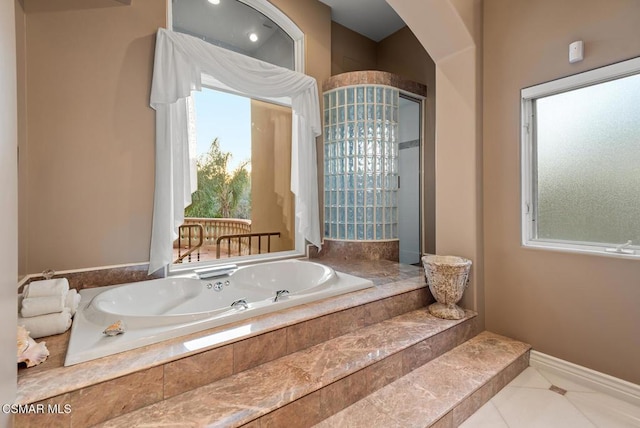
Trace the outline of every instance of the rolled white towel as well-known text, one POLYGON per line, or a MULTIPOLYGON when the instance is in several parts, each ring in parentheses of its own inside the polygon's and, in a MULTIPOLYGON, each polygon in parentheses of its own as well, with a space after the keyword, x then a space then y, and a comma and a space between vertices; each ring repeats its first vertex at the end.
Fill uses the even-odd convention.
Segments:
POLYGON ((72 323, 71 316, 69 309, 65 308, 62 312, 26 318, 18 317, 18 321, 17 324, 24 326, 32 338, 38 338, 62 333, 69 329, 72 323))
POLYGON ((74 316, 80 302, 81 298, 80 294, 74 289, 70 289, 66 296, 65 307, 66 307, 70 310, 71 316, 74 316))
POLYGON ((58 278, 54 279, 37 281, 33 281, 26 285, 23 293, 25 298, 34 297, 40 297, 56 295, 61 295, 69 290, 69 284, 67 278, 58 278))
POLYGON ((62 312, 65 307, 65 303, 69 293, 65 292, 63 294, 50 296, 36 297, 27 297, 23 299, 22 304, 21 312, 22 317, 32 317, 54 313, 62 312))

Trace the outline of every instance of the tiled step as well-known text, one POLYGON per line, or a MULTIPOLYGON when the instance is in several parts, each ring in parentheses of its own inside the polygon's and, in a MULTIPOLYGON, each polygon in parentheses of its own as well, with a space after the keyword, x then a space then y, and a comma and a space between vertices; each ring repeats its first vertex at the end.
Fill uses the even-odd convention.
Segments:
MULTIPOLYGON (((475 313, 468 311, 465 318, 459 321, 441 320, 433 317, 423 308, 348 333, 187 392, 123 415, 99 425, 104 427, 175 426, 199 427, 204 426, 290 426, 301 427, 315 424, 372 393, 476 335, 478 331, 475 313)), ((213 367, 202 367, 203 372, 213 367)))
POLYGON ((353 428, 390 427, 426 427, 449 428, 458 426, 529 365, 529 345, 488 332, 484 332, 470 340, 373 393, 349 407, 318 424, 316 428, 348 427, 353 428))

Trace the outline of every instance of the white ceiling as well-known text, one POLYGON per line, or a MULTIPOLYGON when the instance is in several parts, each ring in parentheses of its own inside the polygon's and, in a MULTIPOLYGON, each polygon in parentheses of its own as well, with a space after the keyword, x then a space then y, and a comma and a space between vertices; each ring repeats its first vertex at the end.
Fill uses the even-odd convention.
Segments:
POLYGON ((332 20, 377 42, 378 42, 406 25, 403 21, 388 4, 385 0, 319 0, 323 3, 331 7, 332 15, 332 20))

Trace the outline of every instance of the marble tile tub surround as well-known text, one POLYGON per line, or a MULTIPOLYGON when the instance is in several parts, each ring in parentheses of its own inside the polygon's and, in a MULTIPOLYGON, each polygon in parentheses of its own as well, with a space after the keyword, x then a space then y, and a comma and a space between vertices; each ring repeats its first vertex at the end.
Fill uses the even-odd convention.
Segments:
POLYGON ((359 261, 372 260, 386 260, 399 262, 399 241, 397 240, 376 242, 372 241, 361 242, 353 241, 347 241, 328 239, 324 238, 322 249, 318 252, 317 247, 313 246, 309 248, 309 258, 314 261, 318 261, 318 259, 359 261))
POLYGON ((258 423, 262 426, 310 426, 390 382, 477 334, 476 315, 470 311, 464 322, 448 321, 445 324, 422 309, 403 314, 372 326, 366 327, 224 379, 106 422, 102 427, 143 427, 151 421, 159 426, 239 426, 246 423, 258 423))
POLYGON ((375 284, 379 285, 400 280, 414 278, 421 276, 426 283, 426 279, 424 275, 424 269, 420 266, 408 265, 382 259, 353 259, 349 257, 327 257, 329 256, 311 260, 331 267, 338 271, 343 271, 358 276, 369 279, 375 284))
MULTIPOLYGON (((148 276, 148 264, 141 264, 121 266, 111 266, 92 269, 56 272, 53 278, 67 278, 69 282, 69 287, 79 291, 86 288, 91 288, 161 278, 163 277, 162 269, 148 276)), ((42 280, 45 278, 41 275, 31 275, 19 282, 18 293, 22 292, 25 285, 32 281, 42 280)))
MULTIPOLYGON (((150 421, 159 426, 177 426, 193 418, 199 419, 190 426, 236 426, 266 414, 303 396, 316 393, 318 389, 330 385, 330 390, 323 392, 326 409, 339 410, 361 396, 353 393, 354 385, 368 393, 401 376, 407 372, 476 335, 479 329, 475 313, 469 311, 467 319, 459 321, 443 321, 431 316, 423 307, 376 324, 356 330, 270 361, 256 361, 257 366, 244 370, 238 356, 259 354, 262 344, 245 340, 170 363, 55 397, 44 402, 73 403, 73 412, 68 416, 71 426, 88 426, 123 415, 114 421, 107 422, 106 426, 148 426, 150 421), (216 365, 222 370, 227 367, 227 373, 219 371, 219 377, 201 378, 216 365), (81 398, 102 395, 99 412, 95 408, 96 402, 85 403, 81 398), (129 394, 140 394, 146 401, 137 398, 133 405, 125 397, 129 394), (156 400, 154 405, 145 406, 164 389, 164 401, 156 400), (164 369, 164 385, 157 383, 158 369, 164 369), (335 398, 340 391, 347 391, 350 397, 335 398), (236 345, 247 347, 244 351, 237 349, 236 345), (382 371, 386 373, 384 380, 378 375, 382 371), (142 377, 154 380, 142 383, 142 377), (331 385, 342 378, 341 384, 331 385)), ((272 331, 267 341, 271 347, 274 339, 283 335, 272 331)), ((54 419, 66 427, 65 416, 53 415, 54 419)))
MULTIPOLYGON (((51 352, 50 358, 38 367, 19 370, 17 404, 32 403, 104 382, 142 370, 158 366, 242 340, 280 330, 308 320, 310 329, 317 320, 328 316, 331 334, 339 335, 402 313, 425 306, 434 300, 426 287, 421 268, 385 261, 353 263, 353 270, 345 269, 344 261, 323 260, 322 262, 338 270, 349 271, 373 281, 376 287, 335 297, 238 322, 225 327, 215 328, 69 367, 63 365, 69 333, 44 338, 51 352)), ((320 339, 311 337, 311 341, 320 339)))
POLYGON ((333 76, 324 81, 322 85, 322 91, 324 92, 341 87, 356 85, 371 85, 371 84, 391 86, 423 97, 427 97, 427 89, 426 85, 406 79, 392 73, 380 71, 354 71, 333 76))

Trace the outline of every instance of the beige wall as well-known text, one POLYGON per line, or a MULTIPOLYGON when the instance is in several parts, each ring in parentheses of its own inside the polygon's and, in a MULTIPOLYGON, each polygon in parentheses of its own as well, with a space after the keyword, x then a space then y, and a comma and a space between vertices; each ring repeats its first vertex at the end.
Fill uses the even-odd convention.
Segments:
MULTIPOLYGON (((0 334, 0 347, 3 351, 0 355, 0 404, 10 404, 15 400, 17 371, 15 359, 17 298, 15 290, 18 272, 17 237, 18 222, 17 195, 18 191, 17 148, 17 127, 16 28, 15 21, 22 19, 22 8, 20 3, 12 0, 0 2, 0 95, 0 168, 0 182, 2 186, 0 193, 0 234, 2 241, 0 248, 0 324, 2 328, 0 334)), ((11 415, 0 412, 0 426, 11 426, 11 415)))
POLYGON ((273 5, 277 7, 291 19, 302 31, 305 35, 305 73, 315 78, 320 86, 324 80, 331 76, 331 11, 329 7, 322 3, 316 0, 269 0, 273 5))
MULTIPOLYGON (((15 21, 16 27, 16 51, 17 73, 17 97, 18 119, 18 144, 19 148, 18 167, 18 193, 19 197, 18 202, 18 219, 26 219, 28 216, 28 168, 28 156, 26 114, 26 18, 22 1, 16 0, 16 8, 15 6, 16 17, 15 21)), ((26 275, 26 264, 28 254, 27 250, 28 248, 26 240, 19 247, 18 257, 19 277, 26 275)), ((28 236, 27 221, 19 221, 18 237, 28 236)))
POLYGON ((165 5, 159 0, 137 0, 129 6, 110 0, 83 2, 68 0, 29 0, 26 4, 27 95, 26 100, 27 122, 28 179, 26 196, 26 236, 20 236, 20 245, 26 245, 26 265, 21 271, 31 273, 50 268, 58 270, 147 261, 153 201, 154 146, 155 114, 149 106, 149 98, 155 36, 158 27, 165 25, 165 5))
POLYGON ((331 76, 347 72, 367 70, 378 70, 377 65, 377 53, 378 43, 333 21, 331 27, 331 76))
POLYGON ((422 132, 423 136, 422 159, 422 239, 421 246, 423 252, 435 253, 436 236, 435 213, 435 202, 436 192, 435 173, 436 169, 435 158, 435 116, 436 96, 435 63, 409 28, 406 26, 379 42, 377 49, 377 69, 394 73, 427 86, 427 97, 424 101, 423 106, 422 132))
MULTIPOLYGON (((271 252, 295 250, 294 194, 290 191, 291 165, 291 143, 292 117, 290 108, 253 100, 251 104, 251 120, 252 124, 251 135, 251 210, 252 232, 281 232, 280 237, 272 237, 271 252)), ((256 239, 252 251, 257 252, 256 239)), ((262 249, 267 250, 265 237, 262 249)))
MULTIPOLYGON (((315 78, 318 84, 319 94, 321 91, 322 83, 331 76, 331 47, 332 43, 331 24, 331 8, 316 0, 271 0, 269 1, 291 18, 305 34, 305 73, 315 78)), ((323 176, 324 151, 322 136, 316 139, 316 152, 318 183, 318 206, 323 208, 324 181, 323 176)), ((323 210, 320 209, 320 227, 322 230, 323 218, 323 210)), ((322 105, 322 99, 320 95, 320 102, 322 105)), ((321 229, 321 237, 323 232, 321 229)))
POLYGON ((607 257, 525 249, 520 246, 519 91, 523 88, 640 55, 640 2, 633 0, 567 0, 560 2, 552 0, 484 0, 484 94, 484 183, 487 329, 532 343, 535 350, 640 384, 640 309, 640 262, 607 257), (579 39, 585 42, 585 60, 575 64, 568 64, 568 44, 579 39))
POLYGON ((404 27, 379 42, 376 51, 376 62, 378 69, 398 74, 405 78, 427 85, 435 86, 435 64, 423 46, 408 27, 404 27))
MULTIPOLYGON (((34 273, 50 268, 60 270, 148 261, 153 201, 155 115, 149 104, 155 33, 160 26, 165 26, 166 4, 165 0, 135 0, 128 6, 112 0, 29 0, 26 4, 26 114, 20 116, 25 124, 21 152, 29 155, 21 160, 20 195, 20 273, 34 273)), ((306 72, 321 82, 330 75, 330 8, 314 0, 273 0, 305 33, 306 72)))
POLYGON ((471 273, 471 282, 462 300, 462 306, 478 311, 481 325, 484 321, 482 198, 482 84, 482 4, 481 0, 449 0, 416 2, 412 0, 388 0, 388 2, 403 19, 435 62, 436 70, 436 253, 441 254, 454 254, 470 258, 474 263, 471 273))

